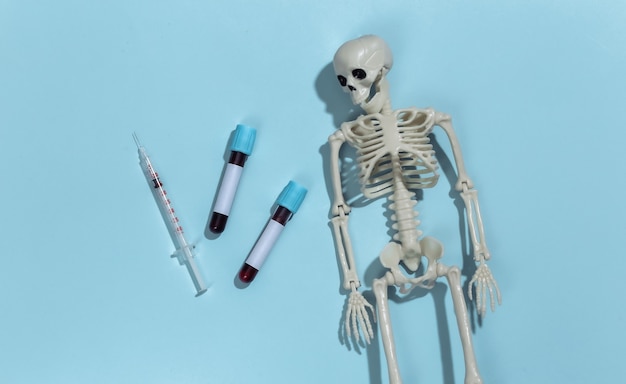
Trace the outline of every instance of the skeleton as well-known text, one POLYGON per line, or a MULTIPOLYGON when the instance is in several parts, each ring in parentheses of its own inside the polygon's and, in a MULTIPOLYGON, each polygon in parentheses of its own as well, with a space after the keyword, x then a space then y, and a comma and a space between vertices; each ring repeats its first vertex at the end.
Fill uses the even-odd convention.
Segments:
POLYGON ((466 173, 459 144, 448 115, 429 109, 412 108, 392 110, 386 76, 393 63, 392 54, 386 43, 377 36, 369 35, 344 43, 336 52, 333 62, 335 73, 344 91, 350 94, 353 103, 360 106, 366 113, 353 121, 343 123, 329 138, 331 172, 334 197, 331 219, 339 262, 343 273, 343 287, 349 294, 346 307, 345 327, 348 334, 360 339, 360 327, 367 344, 373 339, 369 310, 374 317, 374 308, 359 291, 360 283, 357 273, 348 228, 348 215, 351 209, 343 196, 339 154, 341 146, 346 142, 354 147, 358 153, 359 177, 363 194, 367 198, 372 199, 387 195, 395 234, 379 255, 380 262, 387 270, 384 276, 374 280, 372 285, 377 304, 378 320, 391 384, 401 384, 394 342, 387 295, 388 287, 395 286, 404 294, 417 287, 432 289, 439 277, 445 277, 449 284, 463 350, 465 367, 465 384, 482 383, 472 345, 469 317, 461 283, 461 269, 456 266, 446 266, 439 261, 443 254, 443 246, 436 238, 422 236, 417 218, 415 190, 433 187, 438 179, 438 165, 429 136, 436 125, 444 130, 450 140, 458 176, 455 186, 465 204, 468 227, 477 269, 469 284, 468 297, 474 301, 473 288, 476 292, 476 308, 480 317, 485 315, 488 301, 493 312, 496 300, 501 303, 500 291, 486 263, 491 258, 486 243, 476 190, 466 173), (423 258, 428 264, 420 269, 423 258), (403 272, 401 263, 410 274, 403 272))

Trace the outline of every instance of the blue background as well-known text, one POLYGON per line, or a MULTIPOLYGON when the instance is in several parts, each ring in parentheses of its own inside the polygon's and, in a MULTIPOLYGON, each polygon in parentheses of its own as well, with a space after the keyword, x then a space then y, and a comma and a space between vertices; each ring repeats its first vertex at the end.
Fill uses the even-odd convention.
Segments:
MULTIPOLYGON (((622 1, 463 1, 453 0, 395 1, 175 1, 0 1, 0 220, 0 383, 386 383, 386 366, 379 335, 369 348, 344 338, 341 327, 345 299, 329 224, 328 137, 339 124, 357 113, 337 84, 329 62, 342 42, 366 33, 377 33, 390 44, 396 61, 389 77, 394 107, 429 106, 452 115, 470 176, 478 189, 492 259, 490 265, 502 291, 504 304, 481 321, 471 312, 476 355, 486 383, 626 383, 626 308, 623 295, 625 218, 624 141, 626 86, 626 4, 622 1), (212 287, 197 299, 187 271, 168 256, 174 249, 140 169, 132 132, 137 132, 162 177, 190 241, 197 242, 199 266, 212 287), (290 178, 309 187, 309 195, 251 286, 237 285, 235 275, 271 213, 273 201, 290 178), (239 122, 258 128, 256 147, 246 166, 226 233, 215 238, 204 231, 223 169, 231 133, 239 122)), ((448 289, 443 281, 430 293, 418 292, 409 300, 391 303, 402 375, 407 383, 463 383, 462 356, 448 289)), ((437 187, 425 192, 419 208, 423 231, 445 243, 444 263, 469 267, 465 254, 466 240, 451 191, 450 153, 441 131, 436 130, 444 173, 437 187)), ((356 197, 350 224, 359 272, 368 298, 372 279, 380 274, 377 254, 390 239, 383 199, 366 203, 356 197)))

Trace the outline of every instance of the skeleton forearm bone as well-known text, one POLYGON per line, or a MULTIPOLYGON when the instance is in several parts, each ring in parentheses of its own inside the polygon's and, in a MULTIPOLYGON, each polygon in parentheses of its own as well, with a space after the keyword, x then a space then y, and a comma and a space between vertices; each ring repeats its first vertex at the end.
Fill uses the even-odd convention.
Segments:
POLYGON ((340 207, 340 216, 333 217, 332 219, 337 255, 339 259, 342 269, 344 281, 343 282, 343 288, 347 290, 354 288, 358 288, 360 285, 355 266, 351 242, 348 232, 348 217, 343 212, 343 208, 340 207))
POLYGON ((350 208, 346 203, 342 191, 339 163, 339 151, 345 140, 343 133, 339 130, 329 137, 332 186, 333 185, 334 200, 332 208, 332 212, 333 218, 331 219, 337 254, 342 268, 343 276, 343 288, 349 290, 360 287, 360 283, 355 266, 352 246, 348 231, 348 215, 350 208))
POLYGON ((478 199, 478 191, 474 189, 470 190, 463 184, 463 190, 461 196, 465 204, 467 215, 467 220, 474 253, 474 260, 480 262, 490 259, 490 253, 487 247, 481 214, 478 199))
POLYGON ((455 185, 455 189, 460 192, 466 208, 468 225, 474 253, 474 260, 480 262, 490 259, 490 254, 486 244, 484 229, 478 201, 478 191, 474 189, 473 183, 466 173, 463 159, 459 143, 453 128, 450 117, 437 111, 436 122, 446 133, 450 141, 458 173, 458 179, 455 185))

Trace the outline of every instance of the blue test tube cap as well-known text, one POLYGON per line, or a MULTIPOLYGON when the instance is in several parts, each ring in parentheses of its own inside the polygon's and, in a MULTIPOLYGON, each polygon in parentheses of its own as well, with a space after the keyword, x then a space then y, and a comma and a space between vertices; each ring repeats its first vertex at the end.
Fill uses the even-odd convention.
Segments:
POLYGON ((287 185, 282 191, 276 201, 276 205, 282 206, 286 208, 294 214, 296 213, 303 201, 307 193, 307 189, 299 184, 293 181, 289 181, 287 185))
POLYGON ((246 155, 251 155, 255 140, 256 136, 256 129, 246 125, 238 124, 236 127, 233 140, 231 146, 231 151, 235 151, 240 152, 246 155))

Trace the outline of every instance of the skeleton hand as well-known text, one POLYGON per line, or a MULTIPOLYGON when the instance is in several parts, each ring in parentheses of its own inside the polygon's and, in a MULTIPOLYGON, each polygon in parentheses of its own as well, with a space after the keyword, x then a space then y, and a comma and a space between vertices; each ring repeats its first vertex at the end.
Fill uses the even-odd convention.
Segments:
POLYGON ((346 315, 345 326, 347 334, 350 335, 351 331, 357 341, 360 341, 360 335, 359 328, 363 329, 364 338, 368 345, 373 337, 373 331, 367 310, 369 308, 372 312, 372 316, 374 316, 374 310, 372 305, 363 297, 361 293, 357 291, 356 287, 352 284, 352 291, 349 296, 346 315))
POLYGON ((492 275, 491 271, 485 263, 481 262, 469 284, 468 293, 470 300, 473 300, 472 287, 476 285, 476 304, 478 312, 481 317, 484 317, 486 313, 487 299, 487 294, 489 294, 490 300, 490 305, 492 312, 495 311, 495 300, 497 296, 498 305, 501 305, 501 296, 500 291, 496 282, 492 275))

